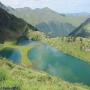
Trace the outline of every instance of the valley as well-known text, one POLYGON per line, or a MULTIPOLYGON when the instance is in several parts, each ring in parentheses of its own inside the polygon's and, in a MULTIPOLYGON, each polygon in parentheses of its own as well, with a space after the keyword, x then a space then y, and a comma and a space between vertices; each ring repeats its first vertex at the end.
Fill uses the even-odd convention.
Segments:
POLYGON ((42 9, 36 8, 38 9, 32 9, 29 7, 18 8, 14 8, 6 6, 1 3, 0 4, 0 90, 6 90, 4 89, 13 90, 64 90, 90 90, 90 38, 90 22, 89 13, 83 14, 84 13, 74 14, 65 14, 59 13, 47 7, 42 9))

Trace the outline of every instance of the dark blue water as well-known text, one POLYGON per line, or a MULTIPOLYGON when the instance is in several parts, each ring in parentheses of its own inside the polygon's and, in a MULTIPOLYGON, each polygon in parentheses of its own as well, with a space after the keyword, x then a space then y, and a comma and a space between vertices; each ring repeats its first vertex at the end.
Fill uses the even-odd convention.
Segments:
POLYGON ((47 72, 52 75, 57 76, 67 81, 72 82, 81 83, 85 84, 90 85, 90 65, 84 62, 77 58, 73 57, 69 55, 63 54, 65 53, 60 52, 57 50, 47 45, 40 45, 42 46, 35 47, 31 49, 28 53, 28 56, 31 61, 32 61, 33 67, 34 68, 38 69, 39 70, 43 70, 47 72))
POLYGON ((25 38, 22 38, 18 39, 16 44, 21 45, 26 45, 32 43, 30 42, 34 42, 32 40, 25 38))
POLYGON ((12 48, 4 48, 4 49, 0 51, 0 56, 8 59, 15 63, 18 63, 18 65, 21 61, 21 55, 19 50, 12 48))

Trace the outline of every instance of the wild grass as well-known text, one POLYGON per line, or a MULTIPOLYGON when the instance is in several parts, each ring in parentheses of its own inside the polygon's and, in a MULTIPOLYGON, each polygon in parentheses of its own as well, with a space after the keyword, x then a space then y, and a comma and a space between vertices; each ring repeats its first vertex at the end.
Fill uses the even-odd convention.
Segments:
MULTIPOLYGON (((28 50, 29 50, 35 46, 41 44, 39 43, 35 44, 37 43, 30 44, 23 46, 25 45, 17 45, 14 43, 7 42, 4 44, 0 44, 0 50, 6 48, 15 48, 19 50, 21 54, 21 65, 16 65, 12 63, 5 59, 1 58, 0 61, 0 89, 3 90, 3 88, 17 88, 17 90, 90 90, 90 87, 88 86, 87 86, 80 84, 75 83, 75 84, 70 83, 63 80, 59 78, 51 76, 44 72, 38 71, 34 71, 36 70, 31 69, 30 65, 31 65, 30 61, 27 56, 27 54, 28 50)), ((62 40, 62 38, 44 38, 46 39, 41 39, 40 38, 41 42, 46 43, 50 45, 67 54, 77 57, 86 62, 90 63, 90 52, 84 51, 80 49, 81 43, 81 42, 77 40, 74 42, 67 42, 66 39, 68 38, 65 38, 65 40, 62 40)), ((88 39, 82 42, 85 44, 87 44, 88 39)))
POLYGON ((39 72, 25 66, 21 65, 16 65, 8 61, 7 61, 4 59, 0 60, 0 79, 1 77, 0 84, 0 89, 3 88, 15 88, 16 86, 17 90, 90 90, 90 88, 89 87, 84 85, 76 84, 69 83, 60 79, 56 77, 51 76, 44 72, 39 72), (14 66, 12 67, 9 66, 14 66))
MULTIPOLYGON (((67 42, 66 38, 67 40, 68 38, 69 37, 64 37, 64 40, 61 40, 63 39, 58 37, 56 38, 48 38, 41 41, 45 43, 46 43, 56 48, 60 51, 62 51, 62 52, 67 54, 70 55, 74 56, 81 59, 82 60, 88 63, 90 63, 90 51, 81 50, 81 46, 84 44, 85 45, 89 44, 90 47, 90 39, 88 38, 82 41, 82 43, 78 40, 79 36, 75 42, 67 42), (89 41, 89 42, 88 43, 88 41, 89 41)), ((82 39, 84 39, 83 37, 82 39)))

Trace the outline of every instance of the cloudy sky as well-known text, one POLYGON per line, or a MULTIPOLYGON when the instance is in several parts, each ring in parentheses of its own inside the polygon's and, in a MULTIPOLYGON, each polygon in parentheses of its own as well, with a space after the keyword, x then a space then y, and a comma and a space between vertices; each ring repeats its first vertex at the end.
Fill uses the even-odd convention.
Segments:
POLYGON ((2 3, 8 6, 10 6, 14 8, 25 7, 30 7, 34 9, 37 8, 41 8, 48 7, 58 12, 63 13, 72 13, 85 12, 89 12, 90 14, 90 0, 0 0, 2 3))

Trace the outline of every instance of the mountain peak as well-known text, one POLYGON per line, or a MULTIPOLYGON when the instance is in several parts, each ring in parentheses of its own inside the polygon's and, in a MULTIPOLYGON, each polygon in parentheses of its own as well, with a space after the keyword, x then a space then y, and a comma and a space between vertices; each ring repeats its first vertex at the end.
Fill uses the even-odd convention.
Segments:
POLYGON ((43 10, 52 10, 50 8, 46 7, 44 7, 43 10))
POLYGON ((21 8, 16 8, 16 10, 21 10, 21 9, 25 11, 28 11, 26 12, 33 10, 29 7, 25 7, 21 8))
POLYGON ((40 11, 38 10, 43 11, 51 11, 51 9, 47 7, 43 7, 45 8, 37 8, 33 10, 38 11, 36 10, 40 11))
POLYGON ((33 10, 29 7, 24 7, 24 9, 29 10, 33 10))

